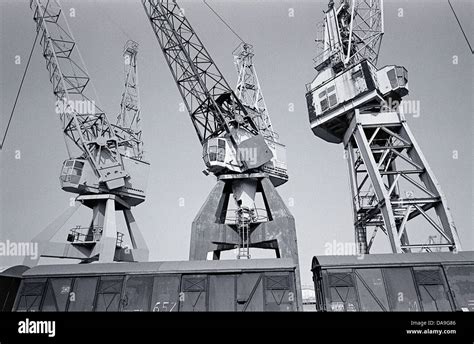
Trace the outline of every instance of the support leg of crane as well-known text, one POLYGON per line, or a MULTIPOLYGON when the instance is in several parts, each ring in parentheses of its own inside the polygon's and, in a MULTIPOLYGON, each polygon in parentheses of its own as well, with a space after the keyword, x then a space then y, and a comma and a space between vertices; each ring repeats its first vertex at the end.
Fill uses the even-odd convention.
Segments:
POLYGON ((276 248, 278 252, 277 256, 283 258, 292 258, 297 264, 298 260, 297 242, 295 224, 294 218, 283 201, 273 185, 268 178, 263 178, 261 181, 263 199, 267 210, 268 218, 268 222, 259 223, 255 229, 251 232, 251 242, 253 243, 276 241, 276 248))
POLYGON ((102 263, 109 262, 113 262, 114 260, 117 243, 117 230, 116 223, 115 204, 115 200, 112 198, 108 198, 106 201, 105 210, 102 233, 101 237, 99 241, 96 246, 99 256, 98 261, 102 263))
POLYGON ((209 252, 213 252, 213 259, 220 257, 220 249, 225 246, 228 250, 237 247, 240 239, 238 235, 229 225, 225 224, 226 213, 231 191, 230 188, 230 183, 219 180, 211 192, 192 223, 190 251, 189 260, 206 260, 209 252), (225 243, 230 245, 219 245, 219 243, 225 243))
POLYGON ((354 118, 344 137, 344 141, 348 155, 354 210, 354 223, 358 234, 356 241, 362 250, 366 240, 363 230, 369 227, 376 228, 384 228, 389 238, 393 253, 409 252, 417 248, 430 250, 430 243, 410 244, 407 223, 421 215, 427 221, 423 228, 418 224, 409 228, 421 230, 429 230, 441 235, 445 247, 452 251, 460 250, 459 240, 446 200, 436 179, 407 125, 403 114, 397 112, 363 113, 356 109, 354 118), (428 215, 431 208, 436 214, 428 215))
POLYGON ((402 121, 401 126, 402 126, 400 135, 409 141, 413 146, 413 148, 407 152, 412 160, 424 167, 425 173, 421 174, 420 178, 426 187, 433 193, 439 196, 440 200, 435 206, 435 211, 441 221, 444 234, 447 236, 454 245, 450 250, 456 252, 462 250, 460 240, 450 211, 447 205, 447 200, 435 176, 421 150, 414 136, 408 126, 406 121, 402 121))
POLYGON ((261 179, 262 194, 267 212, 269 218, 267 222, 260 223, 250 234, 250 240, 252 244, 251 247, 257 247, 258 243, 275 242, 274 248, 277 253, 277 258, 291 258, 296 266, 295 274, 296 282, 296 289, 299 296, 296 298, 298 303, 298 308, 302 310, 301 292, 301 288, 298 251, 295 221, 293 216, 285 204, 285 203, 268 178, 261 179))
MULTIPOLYGON (((190 249, 190 260, 206 260, 208 253, 213 252, 213 259, 219 259, 221 251, 238 247, 241 239, 238 234, 235 227, 225 224, 225 220, 230 196, 235 179, 224 180, 220 179, 217 183, 193 222, 192 227, 190 249)), ((266 248, 275 250, 276 258, 291 258, 296 265, 297 299, 299 309, 301 309, 301 299, 299 265, 295 222, 293 217, 268 177, 261 177, 258 182, 258 189, 262 194, 266 209, 268 221, 253 223, 250 230, 250 247, 266 248)))
POLYGON ((75 203, 36 236, 31 243, 38 243, 38 253, 35 259, 26 256, 22 264, 30 266, 38 265, 40 257, 77 259, 85 262, 95 260, 102 262, 123 261, 148 261, 148 249, 128 205, 118 197, 114 195, 89 195, 78 197, 75 203), (74 215, 81 205, 91 208, 93 213, 87 234, 76 232, 77 238, 74 234, 70 234, 69 242, 52 242, 53 237, 62 230, 70 218, 74 215), (120 247, 116 222, 116 210, 122 210, 125 218, 133 248, 129 250, 120 247))
MULTIPOLYGON (((385 224, 393 253, 402 253, 401 247, 394 216, 389 196, 385 187, 376 162, 371 151, 369 144, 362 125, 358 123, 355 128, 353 135, 356 142, 370 178, 383 215, 383 219, 385 224)), ((356 110, 356 119, 358 115, 358 110, 356 110)))
MULTIPOLYGON (((69 236, 68 241, 71 241, 68 245, 83 253, 83 257, 73 256, 63 256, 63 258, 71 258, 80 259, 86 262, 97 260, 101 262, 126 261, 134 261, 134 256, 143 258, 147 256, 140 250, 129 250, 122 248, 122 233, 118 233, 116 221, 117 211, 125 211, 130 212, 130 206, 126 202, 116 195, 110 194, 99 194, 97 195, 81 195, 76 199, 84 205, 91 209, 93 213, 91 222, 85 234, 82 230, 86 228, 75 227, 69 236)), ((132 216, 126 216, 125 221, 130 228, 129 230, 133 235, 138 229, 132 216)), ((137 239, 136 233, 131 242, 143 244, 143 238, 137 239)))
POLYGON ((101 262, 126 261, 133 261, 132 250, 127 250, 121 247, 122 241, 122 233, 118 233, 116 221, 117 211, 129 210, 130 206, 118 196, 111 194, 99 194, 97 195, 87 195, 79 196, 78 199, 86 206, 92 209, 93 215, 91 223, 86 234, 80 233, 76 233, 77 237, 71 239, 71 245, 81 247, 88 253, 88 258, 84 262, 97 260, 101 262))
POLYGON ((367 231, 365 227, 357 224, 358 220, 359 192, 357 182, 357 174, 355 168, 355 161, 353 145, 350 139, 345 146, 345 157, 348 163, 351 191, 351 201, 353 208, 353 219, 355 226, 355 240, 358 254, 369 254, 369 247, 367 244, 367 231))
POLYGON ((133 248, 132 254, 134 261, 148 261, 149 254, 149 250, 136 222, 130 209, 126 209, 122 212, 124 213, 126 223, 131 241, 133 248))
MULTIPOLYGON (((44 257, 49 256, 54 253, 51 251, 57 251, 57 249, 53 249, 51 240, 55 236, 57 232, 61 230, 66 222, 73 216, 80 207, 81 203, 76 201, 73 206, 68 207, 65 211, 44 229, 36 236, 32 240, 33 244, 37 243, 38 249, 37 259, 33 259, 32 257, 25 257, 23 264, 30 266, 34 266, 38 264, 40 257, 44 257)), ((59 251, 65 251, 60 249, 59 251)))

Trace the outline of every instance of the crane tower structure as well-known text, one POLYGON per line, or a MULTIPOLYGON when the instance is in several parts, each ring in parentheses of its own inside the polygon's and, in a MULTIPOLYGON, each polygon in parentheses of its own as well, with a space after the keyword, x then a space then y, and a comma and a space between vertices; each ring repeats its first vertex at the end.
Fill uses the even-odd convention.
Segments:
POLYGON ((355 240, 360 253, 369 253, 377 233, 382 232, 388 236, 392 253, 441 250, 457 251, 461 249, 459 238, 444 195, 418 144, 408 126, 401 104, 402 98, 408 94, 408 71, 402 66, 391 65, 380 68, 376 66, 384 29, 382 0, 342 0, 337 4, 330 0, 323 22, 319 26, 319 35, 317 42, 320 54, 314 59, 317 75, 307 87, 306 95, 310 122, 313 133, 324 140, 333 143, 343 143, 349 171, 354 218, 355 240), (439 235, 441 242, 423 242, 421 229, 439 235))
POLYGON ((253 60, 254 54, 253 46, 247 43, 243 42, 234 50, 233 54, 238 76, 237 86, 236 87, 235 92, 242 104, 253 110, 253 119, 262 135, 270 146, 278 141, 278 136, 276 132, 274 132, 268 111, 253 60))
POLYGON ((60 176, 62 190, 78 195, 73 205, 33 240, 40 243, 40 255, 44 257, 67 258, 78 259, 84 262, 98 260, 102 262, 148 260, 148 250, 131 211, 132 207, 139 205, 145 200, 145 192, 149 163, 143 160, 141 134, 136 128, 139 111, 137 100, 138 94, 136 81, 136 46, 126 48, 125 56, 130 56, 133 62, 126 66, 126 82, 120 118, 117 124, 113 124, 106 115, 86 93, 90 80, 67 21, 57 0, 30 0, 30 7, 34 13, 33 17, 56 102, 55 109, 60 118, 69 158, 64 161, 60 176), (53 237, 82 204, 92 210, 92 219, 87 227, 77 226, 72 229, 67 238, 67 242, 52 242, 53 237), (123 233, 118 233, 116 221, 116 211, 122 211, 133 248, 123 248, 123 233), (136 115, 128 122, 130 111, 136 115))
POLYGON ((253 77, 253 65, 248 63, 253 55, 248 44, 235 54, 239 77, 236 92, 230 87, 176 1, 168 0, 141 0, 159 44, 187 109, 203 150, 203 159, 207 168, 206 173, 213 173, 217 178, 217 183, 200 210, 192 224, 190 260, 206 260, 212 253, 212 259, 220 259, 221 252, 238 248, 238 258, 250 258, 250 248, 274 249, 277 258, 291 258, 298 264, 297 246, 294 219, 275 188, 288 180, 285 156, 286 149, 275 138, 257 79, 253 77), (261 212, 255 207, 255 197, 260 191, 266 208, 261 212), (232 194, 235 201, 236 208, 233 219, 229 220, 230 205, 229 200, 232 194))
POLYGON ((140 160, 143 158, 143 147, 140 108, 140 99, 138 87, 137 58, 139 44, 132 40, 130 40, 125 43, 123 55, 124 61, 124 89, 120 106, 120 111, 114 128, 121 144, 124 149, 125 155, 134 157, 140 160))

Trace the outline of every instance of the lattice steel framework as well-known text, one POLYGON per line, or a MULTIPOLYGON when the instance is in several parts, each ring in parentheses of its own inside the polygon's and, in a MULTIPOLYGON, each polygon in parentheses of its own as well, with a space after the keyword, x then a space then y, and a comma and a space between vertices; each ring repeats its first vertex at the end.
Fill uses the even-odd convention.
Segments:
POLYGON ((120 175, 114 174, 113 179, 126 176, 118 150, 117 138, 106 114, 98 109, 92 100, 85 96, 84 91, 89 82, 89 78, 84 67, 77 62, 77 49, 75 41, 69 29, 59 4, 56 0, 30 0, 30 7, 35 13, 33 18, 36 23, 42 49, 54 94, 57 100, 56 109, 59 115, 67 142, 72 142, 82 153, 84 158, 88 159, 102 181, 110 180, 107 171, 115 167, 119 169, 120 175), (92 111, 78 111, 78 107, 70 104, 87 104, 87 109, 91 107, 92 111))
MULTIPOLYGON (((46 66, 56 99, 56 111, 59 115, 70 159, 65 161, 61 175, 62 190, 80 194, 76 199, 76 204, 42 231, 34 240, 40 244, 40 253, 38 257, 49 257, 79 259, 84 263, 97 260, 101 262, 147 260, 148 250, 130 208, 144 201, 145 195, 143 188, 148 163, 144 161, 129 163, 130 159, 123 157, 127 155, 126 147, 131 145, 132 134, 137 138, 132 144, 141 147, 141 140, 132 125, 138 121, 135 117, 131 125, 123 126, 124 122, 113 125, 106 115, 85 92, 90 80, 79 51, 64 14, 57 0, 30 0, 30 7, 33 11, 36 28, 46 66), (69 234, 67 242, 53 242, 52 240, 79 207, 80 204, 92 209, 92 220, 87 228, 79 226, 69 234), (122 240, 122 234, 117 231, 116 218, 116 210, 123 211, 133 249, 126 249, 118 245, 122 240), (134 179, 125 171, 124 164, 135 174, 134 179), (84 228, 87 232, 80 234, 77 228, 84 228), (85 168, 84 159, 88 162, 85 168), (89 171, 91 167, 95 174, 89 171)), ((136 89, 136 80, 130 74, 136 73, 135 59, 125 87, 136 89)), ((128 105, 133 101, 124 96, 122 106, 123 112, 134 109, 128 105)))
MULTIPOLYGON (((349 28, 347 35, 348 42, 351 42, 344 51, 345 55, 345 61, 346 65, 352 65, 357 63, 363 59, 367 59, 375 65, 377 64, 380 47, 384 30, 383 23, 383 1, 371 0, 351 0, 348 11, 350 11, 349 28)), ((349 3, 349 1, 344 2, 349 3)))
POLYGON ((242 103, 244 105, 254 110, 255 114, 253 118, 260 132, 264 138, 273 141, 277 141, 277 135, 273 130, 272 125, 257 74, 253 60, 254 55, 253 46, 246 43, 241 43, 233 53, 234 59, 238 74, 238 79, 235 93, 242 103))
MULTIPOLYGON (((434 175, 420 149, 403 116, 396 113, 362 113, 357 109, 353 122, 346 135, 346 152, 350 175, 356 235, 356 242, 361 253, 369 253, 377 233, 379 229, 388 236, 393 253, 420 251, 438 251, 444 249, 456 251, 461 249, 459 238, 444 195, 434 175), (410 242, 415 234, 422 229, 428 228, 431 234, 439 235, 440 241, 410 242), (367 243, 368 230, 372 231, 371 237, 367 243), (377 122, 371 118, 376 115, 381 118, 377 122), (417 217, 425 221, 414 221, 417 217), (410 220, 411 226, 407 225, 410 220)), ((418 241, 426 239, 424 235, 418 234, 418 241)))
POLYGON ((218 136, 224 132, 230 133, 231 127, 239 127, 248 131, 254 135, 258 135, 258 129, 245 108, 239 100, 224 78, 201 41, 184 15, 182 10, 175 1, 167 0, 141 0, 157 39, 189 113, 200 142, 204 143, 208 138, 218 136))
MULTIPOLYGON (((100 110, 91 99, 84 94, 85 89, 89 82, 89 77, 84 66, 78 62, 78 53, 76 44, 60 6, 56 0, 30 0, 30 7, 34 12, 34 20, 36 24, 49 76, 57 102, 56 110, 59 114, 67 146, 70 141, 81 151, 82 158, 87 158, 100 179, 105 182, 112 179, 126 178, 126 176, 118 149, 118 143, 112 126, 105 113, 100 110), (81 111, 77 104, 87 104, 87 111, 81 111), (108 173, 111 169, 115 170, 113 174, 108 173)), ((71 158, 71 153, 68 149, 71 158)))
POLYGON ((143 153, 143 147, 140 108, 140 102, 138 80, 137 65, 138 43, 129 39, 125 45, 123 56, 124 60, 124 90, 122 96, 120 113, 117 117, 117 122, 114 127, 116 134, 119 139, 119 146, 123 146, 127 149, 131 149, 134 158, 142 159, 143 153))
POLYGON ((318 35, 316 40, 318 52, 317 56, 314 60, 317 67, 319 65, 330 56, 337 55, 339 60, 347 67, 354 65, 366 58, 376 66, 384 30, 383 13, 383 0, 341 0, 339 5, 336 9, 333 1, 326 13, 327 19, 318 24, 318 35), (339 32, 339 37, 332 37, 330 26, 333 18, 337 18, 337 22, 333 22, 339 32))
MULTIPOLYGON (((355 105, 358 95, 342 104, 336 105, 341 108, 340 114, 331 119, 334 125, 328 127, 335 131, 339 128, 344 132, 344 143, 349 167, 354 215, 355 239, 361 253, 369 253, 378 232, 382 231, 388 236, 393 253, 410 252, 414 250, 425 251, 444 250, 457 251, 462 249, 446 200, 436 179, 412 134, 398 105, 405 94, 387 94, 383 96, 379 85, 374 85, 378 92, 355 105), (397 105, 384 105, 393 99, 397 105), (440 237, 438 241, 433 240, 434 234, 440 237), (366 239, 371 230, 371 239, 366 239)), ((315 60, 318 74, 316 78, 321 86, 331 78, 335 79, 354 65, 366 60, 376 66, 384 28, 383 17, 383 0, 343 0, 337 5, 331 0, 323 22, 320 26, 320 35, 317 40, 320 53, 315 60), (330 73, 323 74, 327 69, 332 69, 330 73)), ((352 81, 348 79, 338 85, 336 90, 341 95, 350 94, 352 81)), ((379 71, 382 82, 383 71, 379 71)))

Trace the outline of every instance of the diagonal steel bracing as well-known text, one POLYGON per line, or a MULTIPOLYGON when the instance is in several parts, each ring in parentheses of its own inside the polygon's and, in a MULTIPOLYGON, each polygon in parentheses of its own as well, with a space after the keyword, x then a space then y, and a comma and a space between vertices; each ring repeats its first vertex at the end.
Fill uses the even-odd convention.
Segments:
POLYGON ((453 251, 460 250, 460 242, 445 198, 435 177, 401 114, 394 113, 386 114, 377 114, 380 118, 376 125, 366 119, 376 114, 362 113, 356 109, 353 124, 349 127, 345 147, 349 166, 357 244, 361 252, 368 253, 379 228, 388 236, 393 253, 410 252, 414 250, 428 251, 446 249, 453 251), (412 238, 419 227, 419 220, 416 225, 410 226, 414 219, 424 219, 423 229, 428 229, 440 238, 439 243, 429 242, 411 243, 412 238), (367 235, 370 230, 374 233, 367 244, 367 235), (384 116, 391 119, 384 122, 384 116))

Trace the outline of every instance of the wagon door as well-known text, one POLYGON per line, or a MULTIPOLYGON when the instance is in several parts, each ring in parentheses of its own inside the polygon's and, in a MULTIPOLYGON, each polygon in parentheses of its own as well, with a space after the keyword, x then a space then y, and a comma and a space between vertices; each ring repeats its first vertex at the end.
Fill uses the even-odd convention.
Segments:
POLYGON ((245 273, 237 276, 237 311, 264 311, 263 286, 263 273, 245 273))

